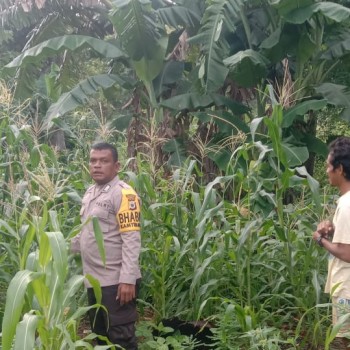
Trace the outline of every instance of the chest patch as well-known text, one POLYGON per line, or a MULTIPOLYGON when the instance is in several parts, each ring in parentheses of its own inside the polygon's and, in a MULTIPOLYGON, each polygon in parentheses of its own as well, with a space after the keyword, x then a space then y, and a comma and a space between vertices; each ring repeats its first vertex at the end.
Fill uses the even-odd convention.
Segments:
POLYGON ((120 208, 117 214, 117 220, 119 224, 120 231, 121 233, 133 231, 140 231, 140 203, 138 197, 133 189, 129 188, 122 188, 122 196, 120 208))
POLYGON ((107 201, 97 201, 95 205, 99 207, 104 209, 109 210, 111 209, 111 204, 107 201))

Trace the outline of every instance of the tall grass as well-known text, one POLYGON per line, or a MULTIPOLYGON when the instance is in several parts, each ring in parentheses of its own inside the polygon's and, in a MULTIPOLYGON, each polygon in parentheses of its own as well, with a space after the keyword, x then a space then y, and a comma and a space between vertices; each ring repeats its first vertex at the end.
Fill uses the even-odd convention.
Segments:
MULTIPOLYGON (((143 245, 141 259, 143 282, 139 303, 140 313, 151 311, 155 325, 162 319, 177 317, 187 321, 204 320, 213 328, 213 340, 216 349, 277 349, 279 345, 285 349, 312 348, 323 342, 326 334, 331 335, 327 298, 322 292, 326 267, 326 255, 311 241, 311 234, 320 217, 328 216, 327 200, 319 195, 317 185, 304 169, 289 167, 286 155, 281 147, 281 110, 277 108, 271 120, 262 119, 268 133, 261 138, 252 126, 252 140, 236 148, 224 176, 219 176, 209 183, 204 183, 200 163, 190 158, 183 167, 166 172, 154 169, 145 155, 135 159, 139 170, 134 174, 125 167, 121 173, 136 189, 142 198, 142 235, 143 245), (284 204, 285 195, 292 188, 298 200, 291 204, 284 204)), ((47 145, 39 142, 30 128, 22 127, 11 118, 9 109, 2 107, 1 116, 3 143, 0 152, 1 185, 3 189, 0 202, 2 239, 0 245, 0 281, 8 287, 2 325, 2 350, 24 346, 31 349, 92 348, 92 336, 84 337, 77 331, 81 317, 86 313, 79 261, 68 254, 69 239, 79 231, 79 209, 81 196, 89 182, 88 172, 82 164, 89 145, 59 154, 47 145), (21 337, 25 329, 27 337, 21 337)), ((98 291, 98 282, 92 281, 98 291)))

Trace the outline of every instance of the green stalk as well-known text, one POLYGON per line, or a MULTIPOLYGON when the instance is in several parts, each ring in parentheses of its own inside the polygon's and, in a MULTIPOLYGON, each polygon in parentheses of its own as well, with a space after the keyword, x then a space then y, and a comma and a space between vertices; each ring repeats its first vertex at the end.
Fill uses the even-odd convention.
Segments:
POLYGON ((271 10, 271 6, 269 2, 267 5, 265 1, 263 5, 262 5, 265 11, 266 12, 269 19, 269 23, 273 24, 272 25, 272 29, 273 31, 276 30, 277 26, 277 24, 275 20, 276 17, 277 19, 277 16, 273 14, 271 10))
POLYGON ((152 82, 144 82, 148 95, 150 101, 151 109, 151 117, 154 116, 156 121, 157 125, 163 120, 163 115, 162 110, 159 106, 156 99, 154 88, 152 82))
POLYGON ((252 293, 251 292, 251 285, 252 281, 251 276, 251 270, 252 252, 252 236, 250 233, 248 240, 248 254, 247 267, 246 265, 247 271, 246 275, 247 281, 247 303, 250 308, 252 307, 251 300, 252 293))
POLYGON ((257 117, 263 117, 265 114, 265 99, 263 91, 265 90, 265 88, 262 83, 261 86, 260 84, 256 90, 257 92, 257 98, 256 96, 257 102, 257 117))
POLYGON ((248 19, 247 18, 244 11, 244 6, 241 6, 240 9, 240 15, 243 25, 248 44, 250 49, 252 49, 251 36, 251 32, 248 19))

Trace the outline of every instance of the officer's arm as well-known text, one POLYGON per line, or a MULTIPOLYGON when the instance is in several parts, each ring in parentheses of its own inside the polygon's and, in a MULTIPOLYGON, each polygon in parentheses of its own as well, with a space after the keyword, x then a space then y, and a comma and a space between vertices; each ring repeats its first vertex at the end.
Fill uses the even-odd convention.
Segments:
POLYGON ((121 191, 121 196, 120 205, 117 212, 117 221, 122 241, 122 264, 119 281, 120 286, 118 292, 118 296, 121 302, 127 302, 135 298, 135 289, 136 279, 138 278, 139 270, 139 258, 141 247, 140 222, 140 203, 136 192, 130 188, 123 188, 121 191))

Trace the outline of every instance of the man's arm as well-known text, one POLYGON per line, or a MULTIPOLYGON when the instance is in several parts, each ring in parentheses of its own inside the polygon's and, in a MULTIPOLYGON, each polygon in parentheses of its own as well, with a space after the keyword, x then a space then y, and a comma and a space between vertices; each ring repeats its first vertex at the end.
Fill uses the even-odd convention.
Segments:
POLYGON ((122 263, 119 280, 118 292, 117 297, 121 304, 127 303, 133 300, 136 296, 136 279, 139 278, 139 258, 141 247, 140 220, 140 202, 138 196, 134 190, 128 186, 121 188, 120 201, 116 215, 120 235, 122 242, 122 263))
POLYGON ((316 231, 313 235, 313 239, 317 242, 334 256, 339 259, 348 263, 350 263, 350 244, 338 243, 333 243, 323 236, 320 232, 316 231))
POLYGON ((121 304, 126 303, 134 299, 136 294, 135 289, 136 280, 138 275, 139 267, 139 256, 141 248, 141 236, 139 231, 133 231, 129 232, 121 233, 122 242, 122 266, 120 276, 120 280, 118 290, 118 297, 121 304))
POLYGON ((313 235, 313 239, 316 241, 334 256, 339 259, 345 262, 350 263, 350 226, 349 217, 350 209, 349 205, 344 205, 344 204, 337 207, 336 216, 336 221, 335 225, 329 221, 324 221, 320 223, 317 227, 317 231, 313 235), (329 236, 333 236, 332 240, 328 240, 329 236))

